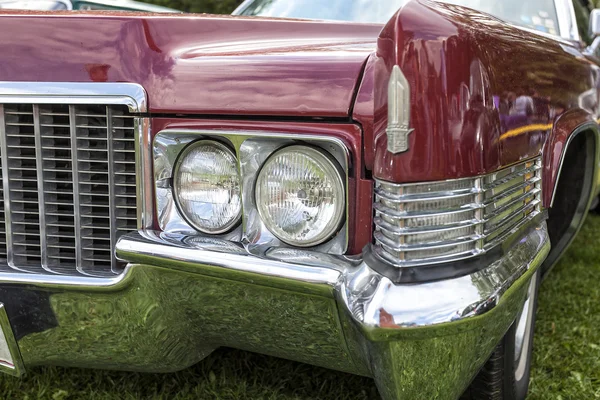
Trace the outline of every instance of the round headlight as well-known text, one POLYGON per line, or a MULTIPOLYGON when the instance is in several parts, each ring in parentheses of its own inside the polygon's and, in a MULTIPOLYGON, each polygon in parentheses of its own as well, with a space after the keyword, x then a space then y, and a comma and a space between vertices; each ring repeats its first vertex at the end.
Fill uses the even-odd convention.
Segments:
POLYGON ((218 234, 226 232, 238 223, 241 217, 241 190, 236 157, 228 147, 216 141, 202 140, 193 143, 183 150, 179 157, 175 167, 173 183, 176 201, 181 214, 192 227, 201 232, 209 234, 218 234))
POLYGON ((257 208, 264 224, 278 239, 293 246, 306 247, 314 246, 329 240, 339 229, 345 214, 345 191, 341 171, 335 160, 320 150, 305 146, 293 145, 282 149, 274 153, 264 164, 257 179, 255 193, 257 208))

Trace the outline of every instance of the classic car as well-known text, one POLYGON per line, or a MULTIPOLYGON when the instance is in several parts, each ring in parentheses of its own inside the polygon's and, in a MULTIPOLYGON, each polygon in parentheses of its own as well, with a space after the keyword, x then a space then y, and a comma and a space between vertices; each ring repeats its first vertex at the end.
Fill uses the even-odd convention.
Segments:
MULTIPOLYGON (((0 371, 17 376, 38 365, 158 372, 176 371, 194 365, 220 346, 234 347, 372 377, 384 399, 482 398, 522 399, 527 395, 537 295, 540 282, 573 240, 598 189, 600 155, 598 46, 582 47, 570 0, 481 2, 412 0, 335 1, 317 9, 308 1, 273 1, 251 0, 236 12, 256 17, 127 13, 1 11, 0 62, 0 231, 0 371)), ((600 35, 600 13, 591 13, 590 33, 600 35)))
POLYGON ((158 6, 131 0, 0 0, 0 9, 14 9, 37 10, 51 11, 68 10, 102 10, 106 11, 113 10, 129 11, 152 12, 179 12, 179 11, 165 7, 158 6))

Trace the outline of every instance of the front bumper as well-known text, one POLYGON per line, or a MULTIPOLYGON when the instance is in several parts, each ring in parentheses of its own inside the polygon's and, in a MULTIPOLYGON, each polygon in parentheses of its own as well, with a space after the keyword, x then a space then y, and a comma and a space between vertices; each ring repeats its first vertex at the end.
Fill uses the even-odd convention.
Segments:
POLYGON ((505 250, 504 256, 475 273, 457 278, 421 284, 396 284, 373 270, 361 259, 334 257, 297 250, 283 249, 269 251, 261 256, 249 255, 243 247, 219 240, 169 235, 151 231, 133 233, 121 238, 117 246, 117 256, 130 264, 120 276, 113 279, 53 277, 36 277, 26 274, 0 273, 0 300, 6 309, 17 347, 14 365, 51 365, 157 372, 176 371, 195 364, 219 346, 228 346, 374 377, 383 398, 457 398, 486 360, 514 320, 525 299, 529 279, 545 258, 550 246, 544 221, 505 250))

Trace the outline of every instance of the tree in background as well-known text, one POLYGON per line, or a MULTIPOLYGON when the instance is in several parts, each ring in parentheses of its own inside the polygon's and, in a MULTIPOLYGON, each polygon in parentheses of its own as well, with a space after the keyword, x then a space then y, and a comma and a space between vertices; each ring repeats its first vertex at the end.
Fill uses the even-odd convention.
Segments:
POLYGON ((232 12, 243 0, 142 0, 146 2, 175 9, 186 12, 199 13, 228 14, 232 12))
MULTIPOLYGON (((588 34, 588 30, 590 10, 594 8, 593 3, 586 0, 573 0, 574 7, 576 16, 578 29, 582 40, 587 43, 590 43, 590 39, 588 34)), ((600 0, 593 0, 598 2, 600 4, 600 0)))

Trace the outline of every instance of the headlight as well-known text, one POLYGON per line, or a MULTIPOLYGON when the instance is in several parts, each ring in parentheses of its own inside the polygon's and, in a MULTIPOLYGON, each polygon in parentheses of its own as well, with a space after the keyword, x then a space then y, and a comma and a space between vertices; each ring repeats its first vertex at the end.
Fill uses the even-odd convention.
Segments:
POLYGON ((257 178, 255 196, 257 208, 265 225, 278 239, 293 246, 306 247, 315 246, 328 240, 338 231, 345 215, 345 191, 341 173, 337 163, 322 151, 306 146, 294 145, 282 149, 276 152, 265 162, 257 178))
POLYGON ((182 215, 192 227, 203 233, 212 234, 225 233, 238 223, 241 217, 241 199, 240 180, 237 167, 237 161, 235 156, 229 148, 219 142, 207 140, 201 140, 193 143, 183 150, 178 159, 174 173, 174 190, 176 201, 182 215))

